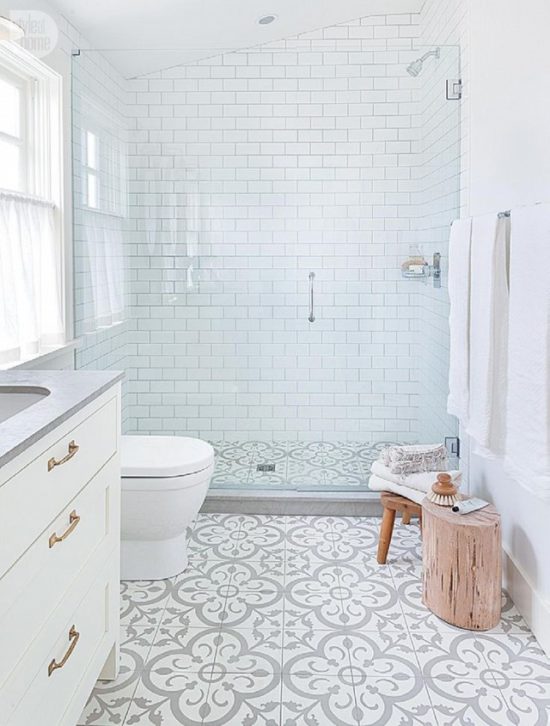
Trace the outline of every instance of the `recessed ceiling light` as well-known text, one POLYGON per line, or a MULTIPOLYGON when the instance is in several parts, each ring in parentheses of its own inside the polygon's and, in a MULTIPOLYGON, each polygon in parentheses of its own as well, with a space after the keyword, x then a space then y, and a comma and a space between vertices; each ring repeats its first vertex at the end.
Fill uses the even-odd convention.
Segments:
POLYGON ((275 15, 266 15, 259 18, 258 23, 261 25, 266 25, 270 24, 276 20, 277 16, 275 15))

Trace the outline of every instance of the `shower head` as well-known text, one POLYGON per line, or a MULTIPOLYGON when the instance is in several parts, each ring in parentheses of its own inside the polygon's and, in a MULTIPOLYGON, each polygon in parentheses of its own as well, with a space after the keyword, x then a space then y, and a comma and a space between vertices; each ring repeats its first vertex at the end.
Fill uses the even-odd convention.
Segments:
POLYGON ((407 68, 407 72, 413 77, 417 77, 421 73, 423 66, 423 62, 419 59, 410 64, 407 68))
POLYGON ((423 69, 424 62, 430 57, 440 58, 440 47, 428 52, 418 59, 410 63, 406 70, 413 77, 418 77, 421 73, 423 69))

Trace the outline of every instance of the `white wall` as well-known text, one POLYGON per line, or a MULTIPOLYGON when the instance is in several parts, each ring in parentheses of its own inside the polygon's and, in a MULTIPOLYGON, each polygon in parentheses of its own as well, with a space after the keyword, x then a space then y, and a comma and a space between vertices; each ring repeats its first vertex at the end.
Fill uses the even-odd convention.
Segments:
POLYGON ((530 0, 522 5, 519 13, 516 3, 485 0, 471 4, 471 119, 471 147, 470 210, 473 214, 550 200, 550 95, 547 88, 550 75, 550 47, 548 33, 550 22, 550 4, 545 0, 530 0))
MULTIPOLYGON (((550 95, 547 88, 550 75, 550 44, 547 37, 550 24, 550 5, 547 0, 530 0, 518 9, 515 3, 491 0, 471 4, 471 30, 470 35, 471 73, 469 79, 471 152, 470 159, 469 211, 472 215, 550 200, 550 95)), ((472 492, 494 501, 502 516, 504 548, 518 567, 517 583, 524 579, 535 591, 531 603, 522 584, 516 584, 513 596, 532 622, 535 633, 548 650, 550 634, 539 621, 540 599, 550 604, 550 549, 548 545, 548 523, 550 519, 550 506, 522 489, 505 475, 500 465, 472 456, 470 464, 472 492)), ((532 331, 541 335, 545 331, 532 331)))

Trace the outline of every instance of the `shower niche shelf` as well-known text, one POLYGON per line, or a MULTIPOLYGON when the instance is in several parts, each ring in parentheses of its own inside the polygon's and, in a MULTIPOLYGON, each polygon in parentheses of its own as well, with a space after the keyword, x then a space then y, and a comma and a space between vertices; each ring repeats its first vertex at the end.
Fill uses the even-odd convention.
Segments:
POLYGON ((412 257, 405 261, 401 267, 401 274, 404 279, 413 280, 421 280, 425 282, 432 278, 434 288, 441 288, 441 254, 437 252, 433 254, 433 260, 431 265, 424 257, 412 257))

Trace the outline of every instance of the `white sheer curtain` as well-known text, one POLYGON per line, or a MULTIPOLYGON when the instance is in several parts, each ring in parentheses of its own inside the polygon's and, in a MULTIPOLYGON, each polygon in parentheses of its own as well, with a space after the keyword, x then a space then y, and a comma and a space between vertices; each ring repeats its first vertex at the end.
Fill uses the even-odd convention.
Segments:
POLYGON ((0 191, 0 363, 32 356, 47 347, 64 343, 61 295, 61 287, 56 212, 54 205, 39 199, 0 191))
POLYGON ((94 212, 84 212, 83 216, 86 257, 89 268, 89 279, 83 284, 89 287, 82 326, 83 332, 89 332, 121 322, 124 318, 123 233, 122 228, 123 220, 117 217, 94 212))

